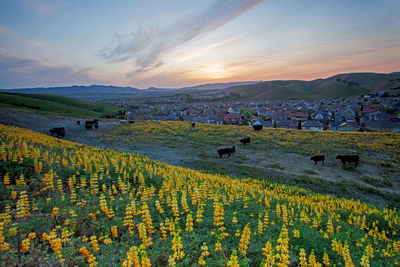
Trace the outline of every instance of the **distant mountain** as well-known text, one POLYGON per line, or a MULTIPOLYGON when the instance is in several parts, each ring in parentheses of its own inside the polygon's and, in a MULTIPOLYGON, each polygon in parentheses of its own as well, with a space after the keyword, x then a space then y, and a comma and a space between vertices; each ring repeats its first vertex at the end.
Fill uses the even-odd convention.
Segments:
POLYGON ((259 81, 252 81, 221 83, 197 85, 197 86, 169 89, 151 87, 147 89, 139 89, 132 87, 106 86, 102 85, 59 87, 0 90, 0 92, 26 93, 35 94, 52 94, 73 97, 91 101, 118 100, 139 97, 146 98, 187 94, 193 93, 198 94, 214 92, 218 95, 222 94, 226 96, 226 100, 251 100, 255 101, 274 100, 281 100, 309 98, 338 98, 362 95, 369 92, 379 90, 389 90, 400 87, 400 72, 394 72, 389 74, 371 73, 354 73, 340 74, 324 79, 318 79, 310 81, 295 80, 259 81))
POLYGON ((130 87, 105 86, 103 85, 79 86, 78 86, 74 85, 69 87, 53 87, 43 88, 45 87, 37 88, 16 89, 6 90, 1 90, 7 92, 19 93, 42 94, 52 94, 68 96, 87 94, 133 94, 140 93, 142 90, 136 88, 130 87))
POLYGON ((269 81, 251 85, 246 85, 236 86, 225 89, 232 97, 243 100, 245 99, 257 101, 272 100, 285 100, 292 99, 315 98, 338 98, 362 95, 372 91, 383 90, 391 83, 400 78, 400 72, 387 74, 371 73, 356 73, 340 74, 324 79, 318 79, 310 81, 293 80, 269 81))

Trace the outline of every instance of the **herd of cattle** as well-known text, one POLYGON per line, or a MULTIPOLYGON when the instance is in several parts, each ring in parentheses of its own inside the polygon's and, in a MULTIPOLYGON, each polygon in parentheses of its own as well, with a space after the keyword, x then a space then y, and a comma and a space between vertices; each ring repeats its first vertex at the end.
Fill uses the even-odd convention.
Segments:
MULTIPOLYGON (((65 127, 55 127, 49 130, 50 135, 54 136, 58 138, 63 138, 66 134, 65 127)), ((97 129, 99 128, 99 119, 95 119, 93 120, 86 120, 85 123, 85 129, 90 130, 94 128, 97 129)), ((77 125, 80 125, 82 121, 78 120, 76 122, 77 125)))
MULTIPOLYGON (((357 167, 359 163, 359 155, 338 155, 337 154, 336 159, 340 160, 342 164, 342 166, 347 163, 355 163, 356 168, 357 167)), ((216 151, 221 159, 223 155, 227 154, 227 157, 230 157, 230 155, 236 152, 235 146, 224 148, 223 148, 216 151)), ((318 155, 310 157, 310 160, 314 161, 314 162, 316 166, 318 161, 321 161, 323 165, 325 160, 325 155, 318 155)), ((245 138, 239 140, 239 142, 243 144, 245 146, 251 142, 250 136, 245 138)), ((263 125, 253 125, 253 127, 254 131, 258 131, 262 130, 263 125)), ((194 122, 192 125, 193 129, 194 127, 194 122)))
MULTIPOLYGON (((358 166, 359 162, 359 155, 339 155, 335 158, 340 160, 343 166, 346 163, 355 163, 355 166, 358 166)), ((66 134, 65 127, 56 127, 51 129, 50 130, 50 135, 55 136, 58 138, 63 138, 66 134)), ((223 148, 216 151, 221 159, 223 155, 227 155, 229 157, 236 152, 235 146, 223 148)), ((94 128, 97 129, 99 128, 99 122, 98 118, 93 120, 85 120, 85 129, 89 130, 94 128)), ((310 157, 310 160, 314 161, 315 165, 320 161, 324 164, 325 159, 325 155, 318 155, 310 157)), ((249 145, 251 141, 250 136, 239 140, 244 146, 249 145)), ((254 131, 258 131, 262 130, 263 126, 261 125, 253 125, 254 131)), ((194 129, 196 124, 194 122, 191 125, 194 129)), ((80 120, 76 121, 77 125, 80 125, 80 120)), ((129 121, 129 123, 134 123, 134 121, 129 121)))

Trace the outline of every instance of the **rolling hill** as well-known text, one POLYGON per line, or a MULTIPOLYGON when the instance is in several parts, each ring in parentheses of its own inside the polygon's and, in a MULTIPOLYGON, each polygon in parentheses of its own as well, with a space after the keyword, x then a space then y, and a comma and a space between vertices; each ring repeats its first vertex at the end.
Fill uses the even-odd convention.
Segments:
POLYGON ((318 79, 310 81, 292 80, 271 81, 250 85, 246 85, 236 86, 225 89, 238 98, 258 101, 271 100, 284 100, 293 99, 316 98, 338 98, 354 96, 358 96, 369 92, 386 88, 391 83, 395 80, 400 78, 400 72, 388 74, 368 73, 358 73, 340 74, 324 79, 318 79))
POLYGON ((38 94, 8 93, 0 93, 0 107, 18 109, 26 110, 37 113, 46 114, 78 117, 82 116, 95 117, 112 117, 116 116, 123 111, 123 108, 80 100, 58 95, 38 94))

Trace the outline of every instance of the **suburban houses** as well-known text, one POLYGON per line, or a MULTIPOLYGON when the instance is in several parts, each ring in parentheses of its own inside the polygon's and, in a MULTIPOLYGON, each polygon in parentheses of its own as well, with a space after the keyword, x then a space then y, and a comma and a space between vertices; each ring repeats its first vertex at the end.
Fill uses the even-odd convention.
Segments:
POLYGON ((385 94, 369 94, 361 97, 338 99, 312 99, 280 101, 246 102, 225 102, 221 101, 184 103, 177 102, 171 103, 131 104, 126 115, 126 119, 137 120, 170 121, 168 120, 233 125, 253 125, 256 121, 266 127, 274 127, 278 128, 321 131, 325 130, 338 131, 360 131, 383 132, 400 132, 400 97, 381 96, 385 94))

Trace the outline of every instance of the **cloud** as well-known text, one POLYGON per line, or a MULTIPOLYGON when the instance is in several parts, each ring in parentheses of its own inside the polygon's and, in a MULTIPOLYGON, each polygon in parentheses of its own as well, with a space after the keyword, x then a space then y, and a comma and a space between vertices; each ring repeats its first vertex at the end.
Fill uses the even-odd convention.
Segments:
POLYGON ((177 22, 166 29, 151 27, 141 29, 128 35, 115 34, 113 42, 102 49, 99 54, 108 62, 113 63, 133 60, 139 71, 147 71, 163 64, 161 59, 164 54, 173 50, 179 46, 187 42, 196 38, 201 37, 221 27, 250 9, 265 1, 266 0, 250 0, 246 1, 240 0, 218 0, 215 4, 200 12, 177 22))
POLYGON ((53 66, 45 64, 37 60, 25 58, 19 58, 7 56, 0 54, 0 88, 4 89, 9 88, 17 88, 41 86, 45 85, 48 86, 58 86, 76 84, 88 84, 96 82, 93 78, 90 77, 90 69, 76 70, 66 66, 53 66))

